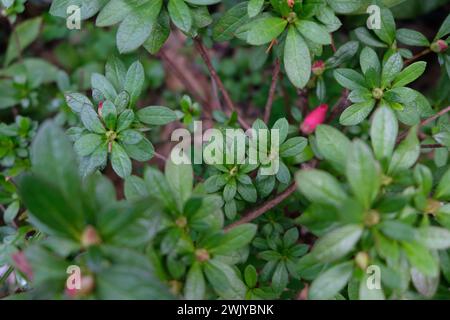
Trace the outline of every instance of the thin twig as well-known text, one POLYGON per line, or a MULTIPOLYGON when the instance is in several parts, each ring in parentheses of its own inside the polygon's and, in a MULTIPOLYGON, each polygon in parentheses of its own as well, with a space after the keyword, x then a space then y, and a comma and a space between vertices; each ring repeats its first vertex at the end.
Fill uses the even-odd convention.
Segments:
POLYGON ((155 151, 154 153, 155 157, 159 159, 164 161, 165 162, 167 161, 167 157, 166 157, 163 155, 155 151))
POLYGON ((280 71, 280 60, 277 58, 275 62, 272 74, 272 80, 269 92, 269 94, 267 102, 265 106, 264 120, 265 124, 269 122, 273 103, 279 77, 280 71))
POLYGON ((427 149, 434 149, 445 148, 447 147, 441 144, 425 144, 420 146, 422 147, 420 148, 427 149))
POLYGON ((184 73, 167 53, 163 50, 161 50, 158 55, 167 65, 170 68, 177 78, 183 85, 192 95, 196 100, 205 106, 209 106, 209 102, 198 92, 184 74, 184 73))
POLYGON ((222 94, 225 101, 227 107, 230 112, 237 112, 238 114, 238 120, 242 127, 249 129, 250 127, 241 117, 238 112, 229 94, 224 85, 213 66, 210 58, 206 48, 199 37, 194 38, 194 43, 197 50, 200 54, 208 69, 211 76, 214 80, 219 90, 222 94))
POLYGON ((262 215, 276 206, 288 197, 297 190, 296 182, 294 182, 284 191, 276 196, 272 199, 264 203, 256 209, 252 210, 246 214, 239 220, 225 227, 224 231, 228 231, 238 226, 248 222, 252 221, 262 215))
POLYGON ((408 65, 420 58, 432 52, 432 50, 428 48, 409 59, 404 62, 406 64, 404 65, 408 65))
MULTIPOLYGON (((424 120, 419 124, 419 128, 421 128, 425 126, 442 116, 449 112, 450 112, 450 106, 447 107, 431 117, 424 120)), ((399 135, 397 139, 397 143, 398 143, 404 139, 408 134, 408 132, 410 131, 406 130, 399 135)))

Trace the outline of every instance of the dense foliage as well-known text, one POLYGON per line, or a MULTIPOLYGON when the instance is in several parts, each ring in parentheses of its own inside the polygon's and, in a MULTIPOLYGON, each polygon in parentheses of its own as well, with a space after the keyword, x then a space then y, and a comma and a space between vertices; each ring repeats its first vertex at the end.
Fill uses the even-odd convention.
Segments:
POLYGON ((450 299, 450 20, 448 0, 387 0, 167 0, 56 0, 52 1, 0 0, 0 59, 3 63, 0 74, 0 297, 22 299, 450 299), (244 154, 234 150, 235 144, 223 143, 215 154, 223 163, 196 162, 198 154, 210 150, 213 140, 193 138, 182 151, 171 133, 183 128, 195 137, 200 122, 205 130, 213 128, 229 137, 229 129, 250 130, 244 154), (369 17, 366 10, 371 3, 379 6, 379 16, 369 17), (80 29, 69 30, 67 20, 81 18, 80 29), (366 18, 380 18, 380 28, 369 28, 366 18), (69 287, 74 275, 80 275, 81 288, 69 287), (259 146, 255 162, 251 146, 259 146), (191 161, 176 162, 174 155, 191 161), (264 141, 258 133, 270 132, 264 141))

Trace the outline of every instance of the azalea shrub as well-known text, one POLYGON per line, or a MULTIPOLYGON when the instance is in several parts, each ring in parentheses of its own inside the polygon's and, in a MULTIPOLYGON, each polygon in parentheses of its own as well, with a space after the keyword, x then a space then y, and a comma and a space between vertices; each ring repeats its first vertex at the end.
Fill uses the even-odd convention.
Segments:
POLYGON ((448 1, 390 0, 141 0, 56 0, 52 1, 0 0, 0 62, 0 297, 8 299, 330 299, 345 300, 450 299, 450 18, 448 1))

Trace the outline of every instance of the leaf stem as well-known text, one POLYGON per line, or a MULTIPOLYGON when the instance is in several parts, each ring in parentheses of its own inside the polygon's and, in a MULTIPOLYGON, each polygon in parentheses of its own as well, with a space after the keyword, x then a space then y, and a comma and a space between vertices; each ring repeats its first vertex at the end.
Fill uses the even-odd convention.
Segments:
POLYGON ((0 285, 2 285, 4 283, 14 270, 15 269, 11 266, 10 266, 5 273, 4 273, 0 279, 0 285))

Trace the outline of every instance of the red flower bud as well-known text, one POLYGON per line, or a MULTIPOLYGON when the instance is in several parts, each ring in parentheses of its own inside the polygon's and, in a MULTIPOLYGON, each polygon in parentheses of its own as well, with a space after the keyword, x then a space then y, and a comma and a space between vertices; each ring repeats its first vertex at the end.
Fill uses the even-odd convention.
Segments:
POLYGON ((30 281, 33 277, 33 272, 28 260, 23 252, 17 252, 12 255, 12 259, 14 262, 16 266, 22 273, 26 275, 30 281))
POLYGON ((318 76, 323 74, 325 70, 326 66, 324 62, 325 61, 319 60, 317 61, 315 61, 312 66, 312 70, 313 74, 318 76))
POLYGON ((102 111, 103 105, 103 101, 100 101, 98 107, 98 113, 101 118, 102 116, 102 111))
POLYGON ((321 124, 325 121, 328 108, 328 104, 322 104, 310 113, 307 116, 301 126, 301 131, 306 134, 310 134, 314 132, 317 126, 321 124))
POLYGON ((295 0, 287 0, 288 5, 291 9, 294 5, 295 3, 295 0))

